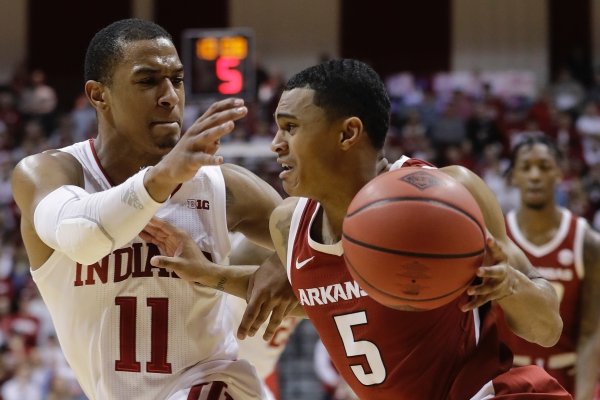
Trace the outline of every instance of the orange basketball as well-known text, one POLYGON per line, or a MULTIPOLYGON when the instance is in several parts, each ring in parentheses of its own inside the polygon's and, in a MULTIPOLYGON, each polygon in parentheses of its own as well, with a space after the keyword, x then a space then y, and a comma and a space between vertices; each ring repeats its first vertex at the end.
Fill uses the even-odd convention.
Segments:
POLYGON ((485 230, 483 217, 477 202, 464 186, 440 170, 411 167, 405 167, 379 175, 360 190, 351 203, 344 221, 342 241, 346 263, 352 276, 373 299, 386 306, 404 310, 428 310, 447 304, 462 294, 474 279, 476 270, 481 265, 485 250, 485 230))

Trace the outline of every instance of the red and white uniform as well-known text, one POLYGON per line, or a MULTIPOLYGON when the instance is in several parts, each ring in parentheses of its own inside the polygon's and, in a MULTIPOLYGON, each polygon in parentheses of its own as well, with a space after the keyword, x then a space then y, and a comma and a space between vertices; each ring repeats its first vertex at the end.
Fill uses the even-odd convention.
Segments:
MULTIPOLYGON (((253 367, 245 361, 237 361, 237 344, 234 338, 225 293, 184 281, 171 272, 150 266, 149 259, 160 251, 157 247, 137 237, 91 266, 78 264, 59 251, 55 251, 44 265, 31 273, 51 314, 62 350, 89 400, 124 399, 230 399, 239 400, 264 398, 259 380, 253 367)), ((199 246, 218 263, 225 261, 230 250, 225 207, 225 186, 220 167, 202 167, 194 178, 183 184, 159 210, 156 215, 188 231, 199 246)), ((93 193, 109 189, 112 185, 98 161, 92 141, 86 141, 61 149, 75 157, 83 167, 86 191, 93 193)))
POLYGON ((535 364, 544 368, 562 384, 570 393, 574 393, 574 371, 576 356, 576 345, 579 333, 580 309, 579 305, 581 289, 584 275, 583 250, 584 235, 587 224, 584 218, 578 217, 566 209, 562 209, 562 219, 556 235, 548 243, 541 245, 536 245, 527 240, 518 225, 515 211, 509 212, 506 217, 509 236, 525 253, 533 265, 539 271, 540 275, 551 283, 555 288, 560 300, 560 314, 563 320, 563 331, 557 344, 549 349, 526 341, 513 334, 503 322, 500 327, 501 337, 509 346, 515 355, 514 360, 514 365, 524 365, 535 364))
MULTIPOLYGON (((322 216, 321 206, 313 200, 300 198, 292 218, 287 253, 288 277, 297 296, 316 329, 336 368, 359 398, 371 400, 454 400, 504 398, 509 399, 541 398, 539 393, 544 393, 544 399, 568 399, 572 398, 540 368, 534 367, 510 371, 511 354, 507 347, 498 341, 494 314, 487 306, 467 313, 462 312, 458 306, 467 299, 462 296, 445 306, 437 309, 421 312, 400 311, 385 307, 370 298, 351 277, 345 264, 341 242, 331 245, 325 245, 313 240, 310 233, 314 220, 322 216), (526 393, 537 393, 534 398, 526 393)), ((416 163, 403 163, 412 166, 416 163)))
MULTIPOLYGON (((256 369, 259 377, 264 381, 267 387, 270 398, 275 399, 280 398, 277 371, 276 367, 280 357, 284 350, 289 338, 297 326, 301 319, 297 317, 285 317, 277 329, 272 339, 268 341, 264 341, 263 337, 267 324, 263 324, 253 337, 249 336, 242 340, 238 340, 239 350, 239 358, 249 361, 256 369)), ((247 306, 245 300, 235 296, 228 296, 228 304, 232 312, 233 326, 237 327, 241 321, 244 312, 247 306)))

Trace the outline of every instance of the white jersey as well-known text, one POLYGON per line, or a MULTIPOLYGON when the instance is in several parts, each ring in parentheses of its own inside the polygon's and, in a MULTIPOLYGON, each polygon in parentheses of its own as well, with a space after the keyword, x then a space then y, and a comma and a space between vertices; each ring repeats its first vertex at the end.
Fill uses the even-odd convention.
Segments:
MULTIPOLYGON (((260 378, 265 379, 274 372, 278 361, 285 348, 289 338, 302 318, 296 317, 285 317, 271 340, 266 341, 262 338, 268 324, 265 322, 252 337, 248 336, 244 339, 239 341, 239 358, 247 360, 255 367, 260 378)), ((232 312, 232 319, 234 326, 238 326, 242 319, 242 317, 247 305, 244 299, 234 296, 229 296, 228 304, 232 312)))
MULTIPOLYGON (((232 374, 222 373, 222 366, 236 359, 237 347, 226 302, 226 295, 219 291, 184 281, 171 272, 150 266, 150 258, 159 252, 156 246, 138 237, 93 265, 78 264, 59 251, 55 251, 44 265, 31 273, 51 314, 61 346, 85 393, 91 400, 126 399, 165 399, 182 388, 189 387, 203 377, 230 382, 232 374)), ((219 167, 202 167, 194 178, 179 187, 158 211, 156 215, 182 228, 191 234, 202 250, 218 263, 226 261, 230 248, 225 211, 225 183, 219 167)), ((83 166, 86 192, 92 193, 107 190, 112 186, 110 180, 102 170, 91 140, 60 149, 73 155, 83 166)))

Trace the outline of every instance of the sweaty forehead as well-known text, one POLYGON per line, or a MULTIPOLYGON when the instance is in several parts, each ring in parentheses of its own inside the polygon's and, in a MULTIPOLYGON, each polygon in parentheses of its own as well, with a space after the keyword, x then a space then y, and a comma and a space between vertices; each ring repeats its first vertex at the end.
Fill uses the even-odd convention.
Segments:
POLYGON ((304 116, 308 116, 324 111, 313 103, 315 91, 311 89, 303 88, 295 88, 288 91, 284 91, 281 96, 276 112, 276 117, 292 116, 298 118, 304 116))
POLYGON ((170 40, 166 38, 156 38, 156 39, 132 41, 123 43, 122 48, 122 57, 121 64, 125 66, 129 69, 136 69, 145 67, 162 68, 179 68, 181 64, 176 48, 170 40))

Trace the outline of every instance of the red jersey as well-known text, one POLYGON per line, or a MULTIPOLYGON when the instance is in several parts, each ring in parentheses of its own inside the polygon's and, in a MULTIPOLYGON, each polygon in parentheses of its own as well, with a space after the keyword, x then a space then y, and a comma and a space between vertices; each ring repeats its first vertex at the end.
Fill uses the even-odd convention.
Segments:
POLYGON ((352 278, 345 264, 341 242, 333 245, 324 245, 312 239, 310 233, 313 221, 321 216, 321 207, 314 200, 300 199, 291 221, 287 260, 288 276, 295 293, 315 327, 336 368, 360 399, 379 400, 454 400, 499 398, 514 399, 538 398, 544 392, 544 399, 571 399, 569 395, 541 369, 534 367, 507 372, 511 364, 511 353, 497 338, 494 313, 486 306, 465 314, 458 306, 466 300, 464 295, 444 307, 422 312, 400 311, 385 307, 371 299, 352 278), (532 398, 522 393, 537 393, 532 398))
POLYGON ((566 209, 562 209, 562 219, 556 235, 548 243, 541 245, 536 245, 527 240, 518 225, 515 210, 507 214, 507 228, 509 236, 524 252, 543 278, 547 279, 555 288, 560 300, 560 314, 563 320, 563 331, 557 344, 549 349, 526 341, 513 334, 503 322, 500 327, 501 336, 515 354, 514 365, 536 364, 544 368, 562 384, 570 393, 574 393, 574 371, 576 356, 576 346, 579 333, 580 310, 579 306, 582 281, 584 274, 583 251, 584 234, 587 222, 582 218, 576 216, 566 209))

